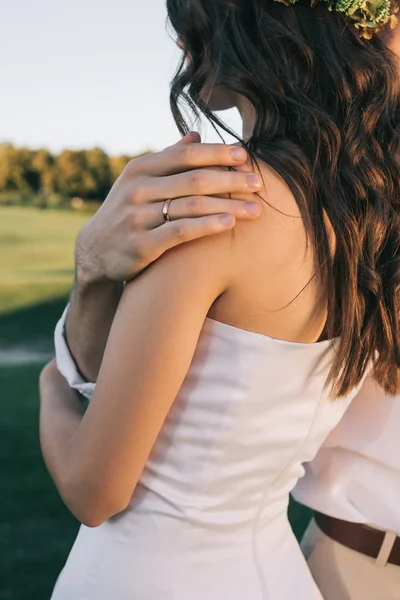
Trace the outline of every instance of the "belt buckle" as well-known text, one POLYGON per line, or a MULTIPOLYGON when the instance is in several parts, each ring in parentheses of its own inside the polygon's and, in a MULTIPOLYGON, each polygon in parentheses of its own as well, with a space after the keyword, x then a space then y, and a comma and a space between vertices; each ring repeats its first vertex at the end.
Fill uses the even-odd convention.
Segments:
POLYGON ((384 537, 379 553, 375 561, 375 565, 378 567, 384 567, 387 565, 391 553, 397 538, 397 534, 392 531, 386 531, 384 537))

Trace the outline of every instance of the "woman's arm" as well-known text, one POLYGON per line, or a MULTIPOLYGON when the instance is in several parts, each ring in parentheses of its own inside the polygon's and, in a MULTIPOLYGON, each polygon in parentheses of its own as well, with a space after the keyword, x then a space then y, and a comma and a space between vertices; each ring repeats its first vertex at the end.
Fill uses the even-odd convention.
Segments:
POLYGON ((62 497, 67 493, 64 471, 64 467, 68 459, 68 454, 74 435, 84 416, 84 409, 78 393, 71 388, 58 370, 55 358, 42 371, 39 382, 40 392, 40 440, 42 452, 46 465, 62 497))
POLYGON ((206 315, 214 300, 228 288, 231 276, 231 233, 227 232, 214 237, 187 243, 180 248, 169 251, 131 283, 126 286, 111 331, 94 396, 84 416, 76 404, 66 414, 65 399, 67 391, 59 382, 49 389, 42 385, 42 405, 45 413, 52 393, 63 395, 64 400, 56 399, 52 412, 41 416, 41 433, 43 452, 50 471, 66 504, 78 519, 90 526, 95 526, 126 508, 159 432, 189 368, 206 315))

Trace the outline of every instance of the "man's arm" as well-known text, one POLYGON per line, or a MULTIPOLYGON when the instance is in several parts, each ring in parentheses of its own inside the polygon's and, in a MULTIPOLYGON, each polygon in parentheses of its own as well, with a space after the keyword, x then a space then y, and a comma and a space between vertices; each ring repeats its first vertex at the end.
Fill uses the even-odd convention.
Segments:
POLYGON ((76 279, 70 300, 70 304, 66 314, 65 329, 62 333, 69 350, 74 359, 83 381, 92 382, 96 381, 110 330, 121 295, 123 286, 116 282, 92 283, 79 281, 76 279))
POLYGON ((69 309, 69 305, 67 305, 62 316, 56 325, 54 337, 55 351, 59 371, 71 388, 72 388, 87 398, 90 399, 94 392, 95 387, 95 383, 87 381, 80 372, 68 346, 65 333, 65 326, 67 313, 69 309))
POLYGON ((59 368, 69 382, 80 372, 83 380, 96 381, 109 333, 120 298, 122 287, 120 282, 132 279, 169 249, 182 243, 231 229, 236 219, 256 219, 260 213, 260 203, 222 198, 221 195, 255 192, 263 185, 260 176, 240 168, 247 160, 247 152, 240 147, 220 144, 200 144, 198 134, 189 134, 177 144, 161 152, 136 159, 127 165, 100 209, 79 234, 76 249, 76 278, 64 330, 65 340, 60 339, 61 325, 56 333, 56 348, 66 344, 75 362, 75 368, 67 367, 57 351, 59 368), (173 198, 170 207, 170 222, 164 223, 162 209, 166 198, 173 198), (221 167, 237 167, 236 171, 215 168, 215 164, 221 167))

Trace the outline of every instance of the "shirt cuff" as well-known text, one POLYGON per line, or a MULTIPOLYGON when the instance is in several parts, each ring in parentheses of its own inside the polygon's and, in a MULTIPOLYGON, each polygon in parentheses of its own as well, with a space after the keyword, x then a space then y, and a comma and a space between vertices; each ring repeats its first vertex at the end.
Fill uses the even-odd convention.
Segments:
POLYGON ((65 326, 69 305, 68 304, 56 326, 54 337, 55 349, 57 364, 59 372, 64 376, 71 388, 75 389, 86 398, 91 399, 95 389, 95 384, 87 381, 82 377, 69 349, 65 335, 65 326))

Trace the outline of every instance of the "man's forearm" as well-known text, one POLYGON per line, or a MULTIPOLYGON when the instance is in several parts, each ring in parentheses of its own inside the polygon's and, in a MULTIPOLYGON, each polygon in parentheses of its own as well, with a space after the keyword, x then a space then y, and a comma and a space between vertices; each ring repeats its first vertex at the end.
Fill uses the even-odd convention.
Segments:
POLYGON ((71 297, 66 324, 66 338, 71 353, 82 375, 86 380, 95 382, 97 378, 107 341, 111 327, 121 295, 123 286, 114 282, 96 283, 87 284, 76 281, 71 297))

